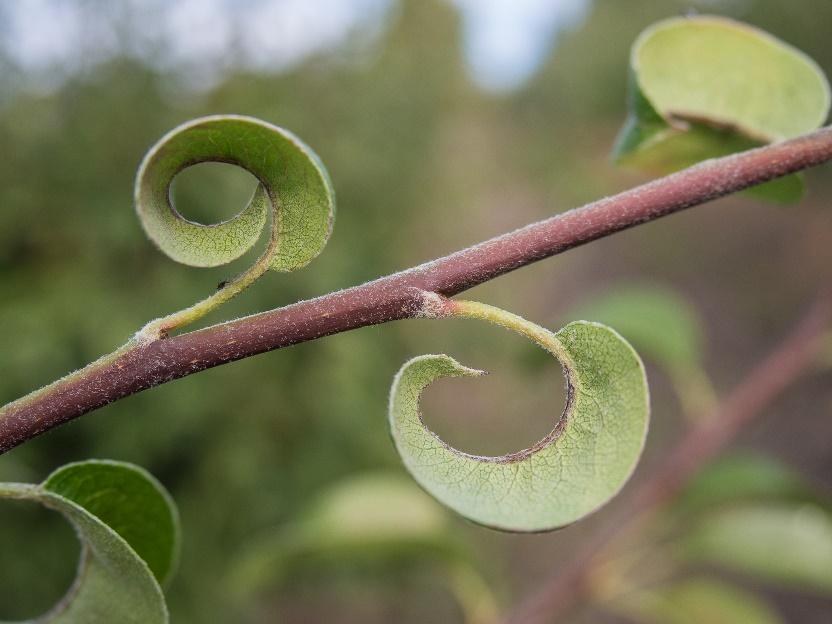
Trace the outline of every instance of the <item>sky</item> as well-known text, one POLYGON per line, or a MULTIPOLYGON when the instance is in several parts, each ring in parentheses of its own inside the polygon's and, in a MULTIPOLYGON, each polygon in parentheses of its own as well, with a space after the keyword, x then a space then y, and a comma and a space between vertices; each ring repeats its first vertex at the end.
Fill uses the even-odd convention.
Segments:
MULTIPOLYGON (((335 48, 357 33, 370 46, 397 10, 399 0, 123 0, 114 3, 91 0, 29 0, 0 4, 0 48, 37 88, 49 90, 58 86, 67 76, 123 53, 140 57, 163 70, 177 72, 187 79, 189 88, 202 91, 216 84, 231 67, 240 67, 273 73, 286 70, 311 55, 335 48), (128 32, 119 32, 119 24, 129 24, 128 32)), ((473 81, 485 90, 502 93, 521 87, 547 59, 560 33, 579 26, 589 11, 591 0, 446 0, 460 12, 466 64, 473 81)))
POLYGON ((520 86, 528 80, 548 57, 560 32, 580 25, 588 13, 590 0, 453 0, 461 13, 466 60, 471 76, 480 86, 493 91, 509 90, 520 86))

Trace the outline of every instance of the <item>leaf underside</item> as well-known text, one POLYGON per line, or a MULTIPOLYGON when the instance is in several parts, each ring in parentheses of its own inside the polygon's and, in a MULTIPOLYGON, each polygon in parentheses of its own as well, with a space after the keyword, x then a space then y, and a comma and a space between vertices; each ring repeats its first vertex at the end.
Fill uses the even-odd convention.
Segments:
POLYGON ((513 531, 545 531, 571 524, 602 506, 619 491, 632 473, 642 450, 649 420, 649 399, 643 364, 631 346, 613 330, 597 323, 573 322, 556 333, 539 328, 541 338, 537 343, 561 360, 567 380, 567 406, 551 433, 531 448, 505 456, 489 457, 472 455, 453 448, 426 427, 419 411, 419 395, 432 381, 445 377, 474 376, 481 374, 444 355, 427 355, 412 359, 398 372, 391 391, 389 417, 393 439, 406 467, 418 482, 441 502, 470 520, 494 528, 513 531))
POLYGON ((176 261, 192 266, 211 267, 229 263, 249 250, 259 238, 271 213, 272 237, 278 239, 279 247, 269 263, 272 270, 289 271, 304 266, 321 252, 331 233, 335 209, 334 194, 328 174, 317 155, 291 132, 253 118, 230 114, 197 119, 177 127, 162 138, 147 154, 138 171, 135 189, 136 209, 146 233, 163 252, 176 261), (187 220, 178 213, 171 203, 169 189, 174 178, 183 169, 202 162, 221 162, 237 165, 247 170, 260 182, 249 204, 235 216, 219 224, 203 225, 187 220))
MULTIPOLYGON (((666 173, 684 168, 706 159, 725 155, 804 134, 821 126, 829 114, 830 90, 826 77, 815 62, 799 50, 758 29, 723 17, 698 16, 664 20, 645 30, 633 45, 630 62, 630 113, 613 152, 618 162, 653 173, 666 173)), ((756 187, 747 193, 784 203, 798 200, 804 191, 801 176, 793 175, 756 187)))

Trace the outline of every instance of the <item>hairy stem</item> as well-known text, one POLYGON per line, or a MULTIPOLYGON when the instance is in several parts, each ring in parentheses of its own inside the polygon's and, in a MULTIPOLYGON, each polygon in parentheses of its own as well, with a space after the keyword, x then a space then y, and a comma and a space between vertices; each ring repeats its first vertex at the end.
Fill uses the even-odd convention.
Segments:
POLYGON ((482 320, 497 325, 515 332, 529 339, 541 347, 556 355, 562 361, 571 359, 562 346, 554 337, 551 332, 542 327, 515 314, 494 306, 474 301, 460 300, 445 300, 447 313, 442 316, 482 320))
MULTIPOLYGON (((216 292, 202 300, 184 309, 152 321, 143 327, 137 334, 137 340, 142 341, 166 338, 171 331, 188 325, 200 319, 244 291, 267 272, 272 261, 279 249, 279 239, 276 227, 272 227, 266 249, 250 268, 221 286, 216 292)), ((272 210, 272 219, 277 218, 276 211, 272 210)))
POLYGON ((743 428, 804 374, 813 367, 822 348, 823 339, 832 321, 832 285, 820 296, 788 336, 764 359, 755 366, 745 378, 709 416, 700 420, 652 472, 652 476, 640 486, 611 520, 580 552, 574 559, 521 604, 505 621, 511 624, 532 624, 554 621, 563 621, 588 598, 592 591, 591 582, 593 572, 620 536, 628 535, 674 497, 698 471, 733 439, 743 428))
POLYGON ((0 498, 16 499, 25 500, 31 499, 33 492, 37 489, 36 485, 21 483, 0 483, 0 498))
POLYGON ((365 326, 429 314, 425 293, 434 293, 449 297, 526 265, 608 235, 832 159, 832 128, 825 128, 799 138, 708 161, 650 183, 502 235, 450 255, 368 283, 289 306, 169 338, 140 341, 102 365, 85 369, 0 409, 0 453, 55 426, 121 398, 212 367, 290 345, 365 326))
POLYGON ((239 294, 267 272, 270 258, 264 255, 250 268, 218 289, 215 293, 188 307, 166 316, 152 321, 143 327, 137 334, 140 338, 154 340, 152 339, 166 338, 171 331, 188 325, 198 320, 239 294))

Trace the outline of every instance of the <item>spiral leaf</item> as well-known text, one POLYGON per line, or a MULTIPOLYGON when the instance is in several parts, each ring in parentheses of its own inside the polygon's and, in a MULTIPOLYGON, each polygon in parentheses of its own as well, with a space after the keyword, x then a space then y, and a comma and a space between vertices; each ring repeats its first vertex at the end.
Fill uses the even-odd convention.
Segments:
POLYGON ((157 481, 142 469, 128 463, 94 460, 65 465, 54 472, 41 485, 0 484, 0 497, 35 501, 60 513, 75 527, 83 547, 77 578, 65 597, 47 614, 36 620, 41 623, 58 624, 109 624, 113 622, 141 624, 167 624, 168 614, 160 584, 169 578, 175 565, 179 535, 177 514, 169 495, 157 481))
POLYGON ((471 455, 448 445, 426 426, 419 411, 420 393, 434 380, 445 377, 474 376, 482 374, 445 355, 424 355, 408 361, 396 376, 391 391, 389 414, 393 440, 408 470, 422 486, 444 504, 477 523, 508 531, 545 531, 571 524, 602 506, 620 490, 633 471, 643 447, 649 419, 649 397, 643 365, 633 348, 617 333, 601 324, 577 321, 554 333, 515 316, 477 303, 483 313, 464 314, 498 323, 526 335, 561 361, 567 382, 567 403, 562 415, 549 434, 529 449, 497 457, 471 455))
MULTIPOLYGON (((630 113, 616 144, 614 155, 620 163, 653 173, 669 173, 708 159, 801 135, 822 125, 830 110, 830 86, 821 68, 803 52, 752 26, 716 15, 665 19, 646 29, 633 44, 630 61, 630 113)), ((749 194, 786 204, 798 200, 803 192, 803 183, 799 176, 789 176, 752 189, 749 194)))
POLYGON ((330 236, 334 217, 334 194, 327 172, 315 153, 292 133, 254 118, 230 115, 205 117, 186 123, 168 133, 148 152, 138 171, 135 189, 136 208, 145 232, 162 251, 174 260, 191 266, 208 267, 223 265, 239 257, 252 247, 260 236, 271 210, 271 254, 267 268, 280 271, 290 271, 305 265, 320 253, 330 236), (217 224, 205 225, 186 220, 171 204, 169 188, 175 176, 185 168, 203 162, 223 162, 243 167, 261 182, 248 205, 233 218, 217 224))

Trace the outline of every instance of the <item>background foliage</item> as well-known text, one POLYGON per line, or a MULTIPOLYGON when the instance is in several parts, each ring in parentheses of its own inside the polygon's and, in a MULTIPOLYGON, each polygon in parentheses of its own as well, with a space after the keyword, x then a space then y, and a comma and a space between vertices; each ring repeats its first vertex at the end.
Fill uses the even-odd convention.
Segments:
MULTIPOLYGON (((38 88, 1 55, 0 176, 0 402, 11 400, 112 349, 148 320, 205 296, 237 266, 195 271, 169 261, 144 238, 132 208, 132 178, 143 152, 170 127, 198 115, 227 112, 253 115, 293 130, 321 156, 333 177, 339 213, 331 244, 307 269, 269 277, 208 321, 261 310, 367 280, 632 185, 643 178, 614 169, 606 156, 624 116, 628 47, 648 23, 693 7, 743 18, 802 48, 832 75, 831 4, 826 0, 800 0, 800 10, 776 0, 678 2, 665 0, 595 1, 581 26, 563 35, 540 71, 516 91, 492 95, 473 84, 463 63, 459 13, 448 3, 430 0, 398 3, 371 46, 358 33, 343 45, 281 72, 240 68, 207 92, 186 90, 177 76, 133 57, 120 56, 80 73, 53 89, 38 88)), ((0 480, 38 482, 61 463, 95 457, 132 461, 146 468, 170 490, 180 509, 184 540, 179 572, 166 593, 174 621, 326 621, 454 621, 461 617, 456 600, 426 560, 400 554, 379 560, 303 558, 286 579, 257 579, 258 597, 238 604, 221 592, 250 545, 297 522, 326 490, 342 479, 375 471, 404 472, 389 440, 385 419, 387 385, 402 361, 418 353, 443 352, 496 373, 485 380, 440 382, 425 398, 432 427, 451 443, 472 452, 503 453, 527 446, 551 427, 534 416, 559 413, 563 386, 556 366, 520 339, 476 323, 411 321, 341 335, 215 369, 121 401, 0 457, 0 480)), ((499 305, 555 329, 570 319, 571 311, 609 288, 632 281, 673 287, 703 318, 706 366, 719 392, 728 389, 792 320, 832 265, 829 169, 809 176, 809 195, 800 205, 784 208, 744 198, 729 199, 602 241, 481 287, 471 297, 499 305)), ((78 546, 62 519, 31 504, 0 505, 0 619, 34 616, 61 594, 73 575, 78 546)), ((832 487, 829 373, 812 376, 740 439, 739 445, 776 455, 827 491, 832 487)), ((565 559, 603 519, 603 513, 587 522, 550 535, 502 535, 450 518, 448 531, 470 551, 499 602, 509 604, 565 559)), ((175 194, 184 213, 197 220, 231 216, 246 201, 253 181, 223 165, 203 165, 183 175, 175 194)), ((670 374, 648 361, 654 416, 645 459, 635 475, 639 480, 685 424, 670 374)), ((832 603, 816 594, 774 593, 767 595, 791 621, 821 622, 832 603)))

